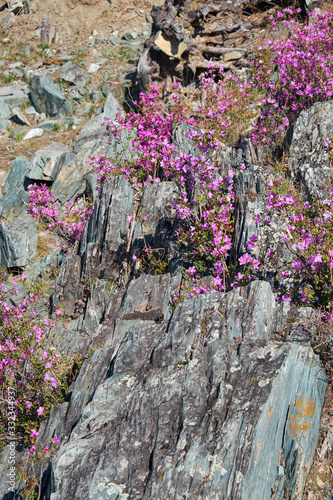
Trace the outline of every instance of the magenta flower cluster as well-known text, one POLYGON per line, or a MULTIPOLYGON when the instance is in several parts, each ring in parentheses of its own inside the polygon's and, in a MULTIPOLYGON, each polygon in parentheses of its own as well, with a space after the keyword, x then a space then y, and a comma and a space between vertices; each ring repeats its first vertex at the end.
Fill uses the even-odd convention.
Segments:
MULTIPOLYGON (((61 393, 59 374, 60 361, 51 348, 46 347, 46 334, 55 324, 49 319, 40 320, 37 316, 37 305, 39 301, 39 297, 34 291, 24 295, 18 288, 18 280, 22 283, 25 279, 24 274, 9 284, 3 283, 3 272, 0 278, 0 321, 1 325, 0 338, 0 382, 2 393, 6 395, 8 387, 14 388, 16 396, 15 407, 16 427, 17 437, 26 439, 26 432, 45 415, 61 393)), ((2 417, 0 421, 0 433, 6 437, 6 416, 7 407, 5 398, 1 398, 0 403, 0 412, 2 417)))
POLYGON ((81 240, 84 228, 87 221, 93 212, 93 208, 88 202, 78 198, 74 204, 71 200, 67 202, 61 211, 59 202, 55 201, 53 193, 49 190, 45 184, 41 185, 33 184, 28 187, 30 208, 27 211, 27 213, 47 224, 48 229, 61 237, 65 242, 63 246, 64 250, 68 244, 73 244, 76 240, 81 240))
POLYGON ((261 100, 263 111, 252 139, 258 144, 274 144, 282 140, 286 130, 302 110, 306 109, 316 102, 333 98, 333 12, 310 13, 309 24, 297 22, 294 18, 292 9, 288 8, 271 17, 276 34, 275 40, 265 40, 264 45, 260 46, 257 58, 253 61, 255 81, 264 94, 261 100), (278 29, 282 27, 290 32, 286 40, 278 36, 278 29))
MULTIPOLYGON (((153 85, 147 94, 141 94, 138 111, 129 113, 125 118, 119 113, 115 122, 108 122, 106 126, 108 133, 121 143, 125 135, 131 138, 132 146, 127 156, 123 152, 114 158, 102 156, 91 158, 92 170, 97 173, 100 186, 113 175, 124 175, 134 189, 142 193, 142 189, 149 184, 172 180, 178 183, 180 190, 180 197, 175 206, 181 225, 178 234, 180 244, 186 247, 186 252, 193 261, 192 271, 189 275, 193 282, 192 293, 199 293, 212 289, 225 290, 229 279, 226 262, 231 245, 232 217, 234 205, 233 177, 234 173, 231 169, 226 176, 221 176, 215 161, 215 151, 225 145, 231 138, 231 131, 239 133, 240 129, 239 120, 240 113, 247 109, 251 94, 252 84, 240 81, 228 75, 225 79, 221 69, 217 71, 213 66, 200 78, 200 86, 205 96, 205 103, 188 105, 178 92, 173 94, 167 109, 157 86, 153 85), (177 150, 172 140, 173 127, 182 122, 189 126, 188 138, 195 142, 201 152, 201 156, 187 155, 177 150), (200 278, 209 271, 215 275, 210 286, 199 284, 200 278)), ((249 110, 244 112, 252 116, 253 112, 249 110)), ((132 221, 132 214, 128 220, 132 221)))
MULTIPOLYGON (((289 249, 291 257, 290 263, 285 265, 284 269, 280 267, 279 277, 280 291, 276 298, 289 302, 293 300, 304 305, 316 306, 321 305, 331 308, 333 304, 333 188, 324 194, 318 195, 312 199, 311 203, 302 199, 289 192, 285 193, 284 180, 280 179, 270 180, 267 201, 267 207, 270 212, 278 215, 280 219, 284 221, 285 229, 281 237, 281 243, 289 249)), ((264 270, 269 264, 271 268, 277 268, 278 257, 272 248, 267 248, 263 239, 253 235, 247 244, 251 250, 257 250, 257 254, 261 254, 260 261, 249 254, 245 254, 239 258, 239 263, 244 266, 244 271, 250 276, 254 276, 250 273, 259 269, 264 270), (265 247, 265 252, 259 252, 265 247)), ((236 276, 238 284, 243 284, 243 273, 236 276)), ((263 224, 270 225, 270 219, 266 218, 263 224)), ((255 222, 260 223, 260 216, 255 222)))

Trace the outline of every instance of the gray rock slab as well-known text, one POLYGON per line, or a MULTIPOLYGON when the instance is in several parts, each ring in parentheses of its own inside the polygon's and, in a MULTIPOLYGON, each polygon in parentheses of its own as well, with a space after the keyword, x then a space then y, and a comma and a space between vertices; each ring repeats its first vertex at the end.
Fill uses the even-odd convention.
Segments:
POLYGON ((6 87, 0 88, 0 100, 1 100, 10 105, 18 105, 27 100, 27 95, 25 91, 23 91, 28 89, 19 85, 12 85, 6 87))
POLYGON ((0 118, 0 130, 3 131, 7 129, 7 128, 11 126, 11 122, 9 120, 0 118))
POLYGON ((48 120, 38 124, 39 128, 44 129, 42 130, 52 131, 54 130, 54 126, 56 125, 60 125, 61 126, 63 122, 62 121, 54 120, 48 120))
POLYGON ((156 321, 165 319, 169 316, 170 296, 170 275, 166 274, 159 277, 147 275, 141 275, 137 280, 132 280, 125 294, 121 317, 124 320, 145 320, 156 321))
POLYGON ((59 78, 64 81, 71 83, 74 85, 79 86, 84 86, 89 80, 90 79, 88 75, 87 75, 83 72, 75 68, 70 64, 65 64, 62 69, 61 74, 60 72, 59 78))
POLYGON ((41 181, 53 181, 56 176, 61 165, 64 159, 67 149, 67 145, 54 143, 34 153, 27 170, 26 175, 29 179, 41 181))
POLYGON ((28 217, 20 217, 9 223, 0 222, 0 267, 6 268, 21 267, 25 267, 34 257, 36 253, 37 241, 37 236, 36 221, 28 217))
POLYGON ((11 114, 9 106, 5 103, 3 99, 0 98, 0 118, 2 119, 6 119, 10 118, 11 114))
MULTIPOLYGON (((211 293, 184 300, 169 320, 161 322, 119 319, 110 323, 113 330, 111 345, 100 350, 84 366, 87 384, 80 378, 81 390, 74 395, 81 412, 80 420, 70 431, 70 436, 52 461, 51 499, 112 498, 153 499, 165 498, 165 491, 172 499, 193 498, 269 500, 273 491, 282 491, 274 497, 281 500, 285 488, 293 499, 301 493, 307 471, 310 467, 317 442, 326 381, 322 366, 309 345, 269 341, 274 325, 275 305, 272 291, 267 283, 260 283, 228 293, 211 293), (104 373, 89 404, 79 396, 96 384, 95 365, 104 373)), ((126 308, 126 298, 118 318, 126 308)))
POLYGON ((12 113, 11 120, 19 124, 20 125, 25 125, 30 126, 30 124, 28 120, 23 113, 17 107, 13 107, 12 109, 12 113))
POLYGON ((30 98, 33 105, 39 113, 43 112, 50 117, 55 117, 72 116, 72 109, 70 104, 61 91, 53 82, 50 77, 44 76, 34 75, 31 81, 30 90, 30 98))
POLYGON ((28 131, 23 138, 23 140, 28 140, 33 138, 42 136, 44 132, 45 131, 41 128, 35 128, 28 131))
POLYGON ((7 178, 3 191, 3 200, 2 217, 7 218, 14 215, 18 216, 26 213, 27 207, 28 209, 29 194, 24 187, 24 181, 29 164, 28 159, 22 156, 16 158, 13 163, 7 178))
POLYGON ((105 277, 113 277, 119 273, 126 252, 129 224, 126 217, 133 212, 133 198, 134 194, 132 189, 124 177, 112 178, 103 188, 101 196, 97 198, 92 216, 88 222, 85 229, 80 249, 80 254, 83 260, 82 265, 82 279, 88 279, 105 277))
MULTIPOLYGON (((88 159, 93 155, 105 154, 112 157, 115 154, 117 147, 114 140, 109 146, 109 138, 105 130, 106 119, 110 119, 114 120, 118 112, 119 104, 111 93, 109 94, 104 106, 104 110, 101 114, 89 121, 85 127, 81 131, 73 148, 67 152, 62 166, 53 184, 53 192, 62 204, 66 200, 73 200, 85 193, 89 193, 95 200, 96 194, 96 175, 91 172, 91 167, 88 159)), ((122 146, 124 148, 126 139, 125 137, 122 146)), ((127 139, 127 148, 131 145, 127 139)))
POLYGON ((293 178, 296 182, 300 182, 307 194, 313 196, 326 187, 331 183, 333 176, 329 158, 324 146, 324 139, 330 139, 333 135, 333 101, 317 103, 307 110, 301 113, 294 127, 293 132, 289 155, 289 161, 291 168, 291 173, 293 178))

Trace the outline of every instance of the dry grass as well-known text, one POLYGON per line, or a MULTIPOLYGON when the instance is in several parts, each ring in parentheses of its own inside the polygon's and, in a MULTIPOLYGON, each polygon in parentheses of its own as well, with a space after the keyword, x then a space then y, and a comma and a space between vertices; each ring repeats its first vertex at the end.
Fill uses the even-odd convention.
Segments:
POLYGON ((42 258, 46 256, 54 247, 55 249, 56 243, 57 241, 55 237, 53 236, 48 232, 44 230, 39 230, 37 236, 37 247, 36 256, 41 259, 42 258))

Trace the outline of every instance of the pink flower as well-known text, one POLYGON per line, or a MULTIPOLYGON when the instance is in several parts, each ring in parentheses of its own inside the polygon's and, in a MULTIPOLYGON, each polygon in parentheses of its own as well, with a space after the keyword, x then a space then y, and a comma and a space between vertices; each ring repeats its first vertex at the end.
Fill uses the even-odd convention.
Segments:
POLYGON ((34 452, 36 449, 35 445, 34 447, 33 445, 30 449, 30 452, 34 452))
POLYGON ((196 273, 196 269, 195 266, 193 266, 188 269, 189 274, 191 274, 192 276, 196 273))
POLYGON ((321 254, 317 254, 315 257, 313 262, 316 263, 322 263, 322 256, 321 254))
POLYGON ((220 286, 222 283, 222 281, 220 277, 218 276, 216 276, 213 280, 212 284, 214 285, 212 286, 220 286))
POLYGON ((137 260, 137 256, 134 254, 133 253, 132 260, 135 262, 137 260))
POLYGON ((39 416, 43 414, 42 413, 44 412, 44 407, 39 407, 37 411, 37 415, 39 416))
POLYGON ((53 442, 57 444, 60 443, 60 440, 58 439, 56 433, 53 438, 53 442))
POLYGON ((246 264, 247 263, 252 263, 252 257, 247 253, 243 254, 239 259, 239 263, 242 265, 246 264))
POLYGON ((26 408, 29 409, 31 408, 32 404, 31 402, 27 401, 26 404, 26 408))
POLYGON ((56 314, 57 316, 61 316, 63 313, 61 309, 60 308, 56 310, 56 314))
POLYGON ((253 262, 253 268, 254 270, 258 270, 260 266, 260 261, 258 259, 254 259, 253 262))
POLYGON ((38 436, 38 432, 34 429, 32 429, 30 436, 32 438, 34 438, 38 436))
POLYGON ((258 214, 255 219, 255 223, 257 224, 261 222, 261 219, 259 214, 258 214))
POLYGON ((130 224, 132 221, 133 217, 132 216, 128 216, 127 218, 127 222, 130 224))
POLYGON ((292 301, 291 297, 287 294, 285 294, 282 296, 282 300, 286 302, 290 302, 292 301))

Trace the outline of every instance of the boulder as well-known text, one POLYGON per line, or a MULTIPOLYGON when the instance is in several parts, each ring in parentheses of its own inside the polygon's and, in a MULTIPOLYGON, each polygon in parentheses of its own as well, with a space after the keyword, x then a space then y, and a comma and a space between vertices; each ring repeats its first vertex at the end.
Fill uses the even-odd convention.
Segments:
POLYGON ((4 102, 4 100, 0 98, 0 119, 9 119, 11 115, 10 109, 8 105, 4 102))
MULTIPOLYGON (((326 382, 322 366, 309 345, 290 342, 283 343, 270 340, 276 324, 277 307, 269 283, 255 282, 247 287, 227 293, 210 293, 185 300, 170 317, 161 315, 158 322, 148 314, 133 319, 126 311, 140 311, 144 303, 135 286, 125 296, 116 322, 110 318, 110 334, 109 347, 98 350, 82 369, 87 378, 79 378, 71 396, 76 406, 70 406, 62 426, 70 434, 52 461, 49 488, 51 500, 89 498, 113 498, 150 499, 165 498, 165 491, 172 498, 256 499, 265 500, 272 498, 282 500, 285 491, 290 499, 300 495, 316 447, 326 382), (78 422, 67 426, 66 418, 80 415, 78 422)), ((169 285, 160 283, 166 297, 170 292, 169 285)), ((157 287, 160 277, 150 277, 157 287)))
POLYGON ((22 156, 15 159, 8 175, 3 191, 3 198, 2 217, 7 218, 14 215, 18 216, 19 215, 25 214, 28 207, 29 197, 29 193, 25 189, 24 182, 29 163, 28 159, 22 156))
POLYGON ((19 108, 14 107, 12 110, 12 114, 11 119, 12 121, 19 124, 20 125, 25 125, 30 126, 30 124, 26 117, 25 116, 19 109, 19 108))
POLYGON ((7 268, 24 267, 33 259, 36 254, 37 240, 37 236, 36 221, 28 217, 20 217, 9 223, 0 222, 0 267, 7 268))
POLYGON ((27 177, 32 180, 43 181, 53 181, 55 178, 64 159, 67 149, 67 145, 54 143, 40 150, 39 150, 33 155, 26 173, 27 177))
POLYGON ((13 85, 9 86, 0 88, 0 100, 1 100, 10 105, 15 105, 17 106, 23 102, 27 100, 27 87, 23 87, 19 85, 13 85))
POLYGON ((44 113, 50 117, 55 117, 72 116, 72 109, 70 104, 58 87, 53 82, 50 77, 42 75, 34 75, 31 81, 30 90, 30 98, 33 105, 39 113, 44 113))
POLYGON ((11 115, 9 106, 0 98, 0 130, 5 130, 9 125, 10 127, 10 120, 9 122, 10 115, 11 115))
POLYGON ((89 76, 88 76, 83 72, 75 68, 69 63, 66 63, 62 68, 59 78, 64 81, 68 82, 76 86, 84 86, 89 80, 89 76))

